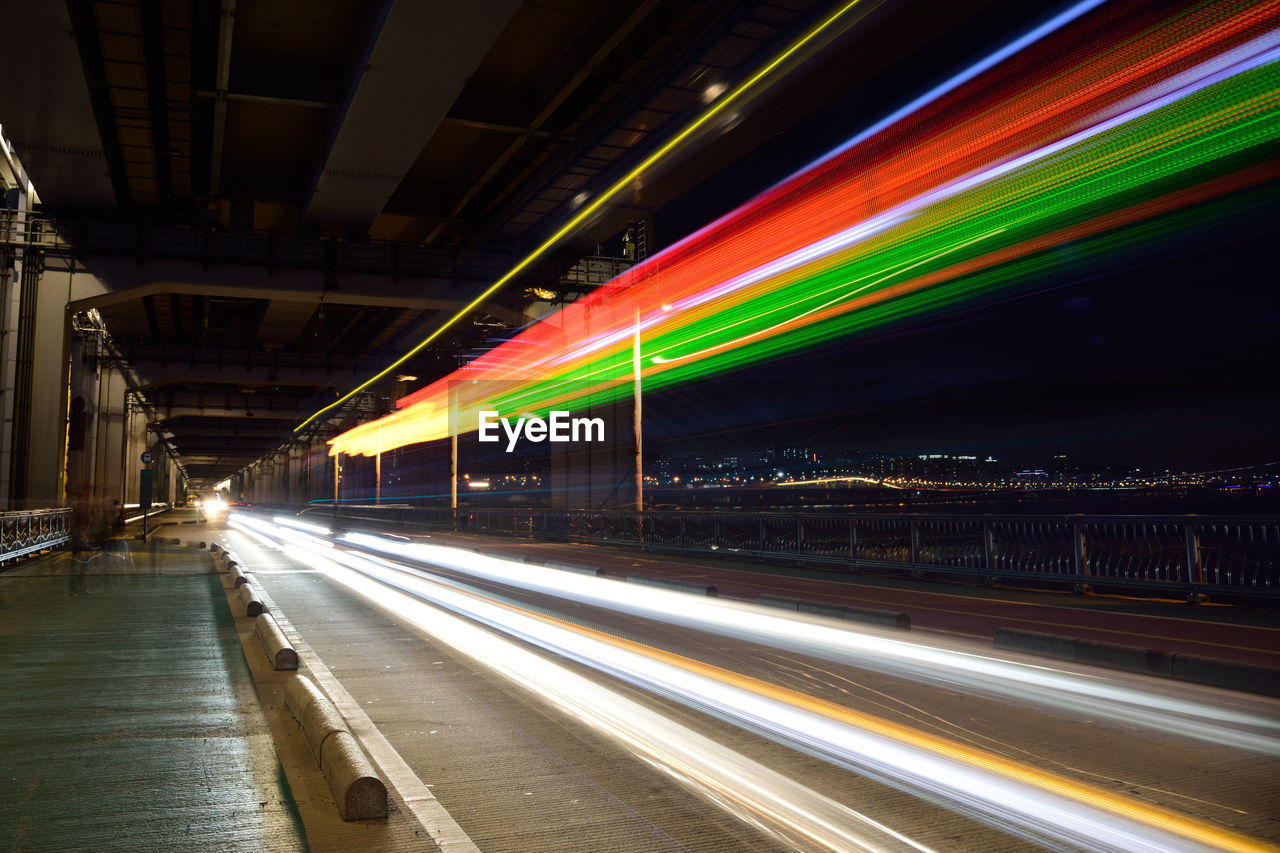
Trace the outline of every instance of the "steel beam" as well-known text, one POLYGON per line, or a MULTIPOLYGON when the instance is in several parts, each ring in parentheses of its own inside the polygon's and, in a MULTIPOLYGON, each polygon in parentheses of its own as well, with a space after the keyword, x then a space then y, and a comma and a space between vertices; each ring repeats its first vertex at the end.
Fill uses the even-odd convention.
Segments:
POLYGON ((216 72, 215 77, 215 96, 210 169, 209 191, 211 196, 217 196, 219 192, 223 153, 226 137, 227 90, 229 85, 231 53, 234 31, 236 0, 222 0, 221 4, 216 72))
POLYGON ((355 305, 402 308, 415 311, 457 311, 465 304, 460 298, 441 298, 414 294, 396 293, 389 279, 385 292, 324 293, 312 283, 308 286, 295 288, 287 286, 292 283, 283 277, 276 280, 276 287, 262 287, 207 284, 203 282, 155 281, 130 286, 113 276, 111 280, 115 290, 69 303, 68 310, 73 313, 94 308, 102 308, 162 294, 178 294, 209 295, 225 298, 254 299, 330 306, 355 305))
POLYGON ((341 223, 353 233, 366 233, 421 152, 519 4, 518 0, 478 0, 469 3, 431 4, 410 0, 390 0, 380 29, 342 112, 342 119, 328 147, 326 159, 314 183, 304 218, 309 221, 341 223))
POLYGON ((131 210, 131 199, 123 155, 118 136, 91 0, 68 0, 67 8, 71 18, 72 32, 75 38, 99 133, 117 206, 123 210, 131 210))
POLYGON ((148 105, 150 114, 153 159, 156 167, 157 185, 162 210, 169 211, 173 204, 173 190, 170 139, 169 135, 162 7, 160 0, 142 0, 140 14, 145 60, 148 105))

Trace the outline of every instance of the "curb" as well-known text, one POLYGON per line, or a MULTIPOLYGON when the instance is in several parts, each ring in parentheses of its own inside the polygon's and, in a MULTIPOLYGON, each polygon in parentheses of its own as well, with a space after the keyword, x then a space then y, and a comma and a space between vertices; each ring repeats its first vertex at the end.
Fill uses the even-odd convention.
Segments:
POLYGON ((594 568, 578 566, 562 563, 549 561, 543 563, 545 568, 567 571, 592 576, 602 577, 606 575, 606 571, 602 568, 594 568))
POLYGON ((683 581, 632 575, 626 576, 626 582, 662 588, 709 597, 718 597, 718 592, 716 586, 697 584, 683 581))
POLYGON ((306 676, 297 675, 287 681, 285 687, 286 705, 299 722, 333 795, 342 819, 348 821, 383 818, 388 815, 386 786, 378 777, 336 708, 306 676))
POLYGON ((272 663, 273 669, 278 671, 297 670, 299 666, 298 654, 291 646, 271 614, 263 613, 255 619, 255 632, 272 663))
POLYGON ((911 619, 906 613, 803 600, 765 594, 757 597, 756 603, 761 605, 832 618, 899 630, 911 630, 911 619))
POLYGON ((239 585, 239 597, 246 610, 246 615, 250 617, 257 617, 264 612, 263 604, 251 579, 247 576, 242 576, 244 582, 239 585))
POLYGON ((474 553, 494 559, 504 560, 510 562, 527 563, 528 559, 522 555, 512 555, 494 550, 477 550, 472 552, 474 553))
POLYGON ((1280 669, 1188 654, 1009 628, 997 628, 994 635, 995 646, 999 648, 1144 674, 1267 696, 1280 697, 1280 669))

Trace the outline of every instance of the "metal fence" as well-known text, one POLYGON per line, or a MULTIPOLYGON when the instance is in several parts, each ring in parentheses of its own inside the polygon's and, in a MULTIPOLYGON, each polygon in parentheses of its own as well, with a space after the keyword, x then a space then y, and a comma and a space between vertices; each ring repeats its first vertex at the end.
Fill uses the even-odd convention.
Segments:
MULTIPOLYGON (((1136 516, 976 516, 797 514, 714 511, 563 511, 492 509, 459 510, 458 530, 566 541, 629 545, 649 549, 793 562, 845 571, 863 570, 965 575, 986 580, 1033 579, 1076 586, 1146 588, 1172 595, 1224 593, 1265 596, 1280 594, 1280 517, 1136 516)), ((446 509, 403 506, 342 507, 339 515, 349 519, 394 521, 401 524, 453 526, 453 513, 446 509)))
POLYGON ((71 510, 66 508, 0 513, 0 563, 32 553, 59 547, 70 541, 70 526, 71 510))

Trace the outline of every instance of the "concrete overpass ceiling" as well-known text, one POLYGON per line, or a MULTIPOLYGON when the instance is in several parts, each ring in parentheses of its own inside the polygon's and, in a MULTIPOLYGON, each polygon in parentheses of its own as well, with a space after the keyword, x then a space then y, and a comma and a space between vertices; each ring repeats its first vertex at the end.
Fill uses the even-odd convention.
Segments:
POLYGON ((5 40, 4 55, 12 76, 10 83, 0 87, 0 124, 18 151, 29 173, 38 179, 36 186, 42 197, 73 206, 100 209, 114 208, 115 203, 108 163, 99 131, 88 84, 82 68, 67 6, 59 2, 8 4, 2 17, 10 37, 5 40))
MULTIPOLYGON (((252 435, 279 426, 277 448, 301 420, 371 376, 466 304, 591 197, 625 174, 703 109, 716 90, 738 83, 833 6, 824 0, 482 0, 69 0, 20 4, 7 11, 5 24, 23 35, 6 45, 23 85, 0 87, 0 120, 35 182, 46 213, 59 218, 65 254, 102 282, 104 289, 73 304, 71 310, 97 309, 148 399, 162 411, 171 443, 219 477, 235 472, 189 439, 203 434, 201 417, 253 425, 252 435)), ((976 44, 1040 13, 1017 0, 866 0, 867 17, 725 127, 594 217, 589 226, 535 265, 479 312, 518 322, 529 285, 556 286, 568 266, 643 217, 666 216, 724 170, 793 129, 834 121, 855 129, 965 58, 976 44)), ((484 340, 485 327, 464 323, 401 369, 413 382, 386 380, 372 396, 341 411, 329 430, 371 413, 383 400, 444 375, 484 340)))
POLYGON ((518 0, 473 0, 467 3, 423 3, 416 0, 386 0, 381 6, 382 24, 364 58, 364 68, 347 94, 339 124, 328 143, 325 160, 306 208, 306 220, 344 226, 355 233, 366 233, 425 144, 437 128, 518 4, 518 0))
POLYGON ((243 416, 239 417, 214 417, 185 415, 154 423, 154 431, 164 438, 182 460, 188 475, 198 485, 211 485, 252 462, 278 445, 280 430, 290 428, 288 421, 279 418, 243 416))
POLYGON ((324 303, 244 298, 176 291, 143 295, 140 299, 113 303, 99 311, 118 346, 166 344, 175 348, 195 348, 203 351, 252 348, 268 352, 311 353, 338 353, 353 357, 376 348, 403 327, 412 312, 402 307, 348 303, 339 301, 324 303))

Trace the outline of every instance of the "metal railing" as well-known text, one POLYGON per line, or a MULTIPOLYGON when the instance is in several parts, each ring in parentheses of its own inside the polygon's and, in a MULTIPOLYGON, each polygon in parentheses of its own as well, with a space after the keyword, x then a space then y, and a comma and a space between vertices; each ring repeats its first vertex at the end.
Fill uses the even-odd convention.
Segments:
MULTIPOLYGON (((847 571, 867 570, 966 575, 986 580, 1027 579, 1084 587, 1143 588, 1174 596, 1218 593, 1265 596, 1280 594, 1280 517, 1150 516, 980 516, 756 513, 713 511, 563 511, 495 509, 460 509, 457 524, 459 530, 564 541, 627 545, 640 548, 804 563, 847 571)), ((451 510, 425 507, 345 507, 339 511, 341 518, 443 526, 453 525, 451 510)))
POLYGON ((70 542, 71 534, 71 508, 58 508, 0 513, 0 563, 29 554, 59 547, 70 542))

